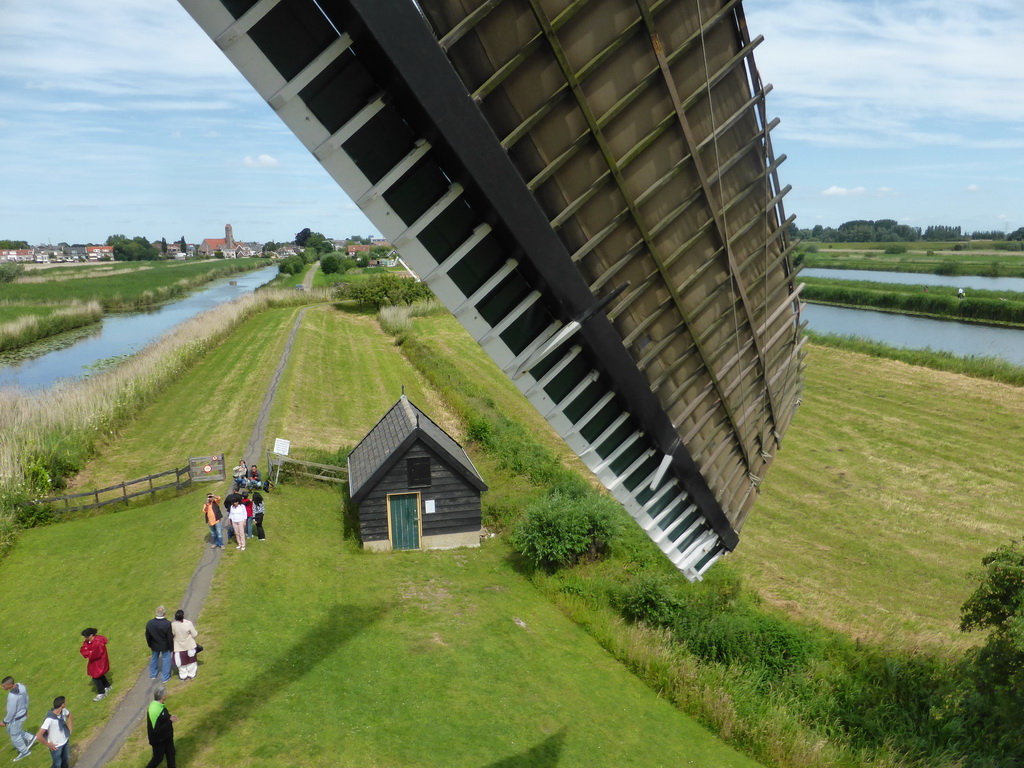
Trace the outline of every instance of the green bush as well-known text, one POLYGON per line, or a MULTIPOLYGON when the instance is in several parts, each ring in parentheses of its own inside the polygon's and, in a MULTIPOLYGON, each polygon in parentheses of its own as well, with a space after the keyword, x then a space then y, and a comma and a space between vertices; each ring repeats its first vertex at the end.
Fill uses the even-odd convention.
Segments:
POLYGON ((0 263, 0 283, 7 283, 12 282, 26 270, 22 264, 11 262, 0 263))
POLYGON ((937 265, 934 270, 934 274, 941 275, 947 276, 959 274, 959 266, 956 261, 948 260, 944 260, 937 265))
POLYGON ((613 595, 613 604, 623 617, 632 622, 641 622, 658 627, 671 627, 678 619, 684 605, 678 595, 678 580, 673 580, 661 575, 643 574, 631 582, 620 593, 613 595))
POLYGON ((513 547, 537 568, 551 571, 574 564, 582 558, 595 559, 606 550, 607 544, 619 531, 621 510, 614 500, 594 494, 587 497, 566 497, 560 494, 551 494, 530 506, 524 519, 514 530, 510 540, 513 547))
POLYGON ((905 244, 893 244, 888 246, 884 249, 884 253, 889 254, 902 254, 907 252, 909 250, 905 244))
POLYGON ((337 254, 332 253, 322 257, 320 261, 321 263, 321 271, 325 274, 333 274, 341 272, 341 265, 342 261, 341 257, 337 254))

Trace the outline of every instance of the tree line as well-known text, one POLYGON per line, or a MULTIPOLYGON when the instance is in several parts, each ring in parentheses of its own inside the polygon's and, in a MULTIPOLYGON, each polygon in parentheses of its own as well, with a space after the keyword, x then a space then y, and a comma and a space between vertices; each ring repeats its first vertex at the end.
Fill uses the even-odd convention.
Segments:
POLYGON ((880 220, 853 220, 845 222, 834 228, 817 225, 811 228, 803 229, 793 224, 790 229, 790 235, 805 240, 813 240, 824 243, 899 242, 985 240, 1000 240, 1017 241, 1024 240, 1024 226, 1010 233, 995 230, 985 231, 964 232, 961 226, 941 225, 931 225, 923 228, 899 223, 891 218, 880 220))

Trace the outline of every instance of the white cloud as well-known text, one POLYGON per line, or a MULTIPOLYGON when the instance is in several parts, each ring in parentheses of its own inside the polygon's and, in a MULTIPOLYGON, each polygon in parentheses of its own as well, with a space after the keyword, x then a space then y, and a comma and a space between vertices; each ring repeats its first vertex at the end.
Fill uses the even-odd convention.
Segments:
POLYGON ((976 184, 971 184, 966 187, 966 191, 971 192, 976 192, 980 190, 980 187, 976 184))
POLYGON ((276 158, 266 154, 261 154, 255 157, 250 156, 246 156, 243 162, 246 167, 253 168, 263 168, 278 167, 280 164, 276 158))
POLYGON ((863 187, 857 187, 849 189, 834 185, 821 192, 822 196, 834 196, 838 197, 859 196, 866 193, 866 189, 863 187))
POLYGON ((938 0, 894 0, 870 3, 829 0, 808 3, 797 0, 762 0, 746 8, 752 34, 763 34, 766 40, 757 53, 758 66, 764 80, 775 84, 771 107, 783 116, 781 134, 827 146, 878 147, 934 146, 1024 148, 1019 126, 1024 122, 1024 100, 1011 98, 1024 88, 1024 58, 1020 54, 1018 31, 1024 24, 1024 5, 1016 0, 975 0, 970 3, 951 3, 938 0))

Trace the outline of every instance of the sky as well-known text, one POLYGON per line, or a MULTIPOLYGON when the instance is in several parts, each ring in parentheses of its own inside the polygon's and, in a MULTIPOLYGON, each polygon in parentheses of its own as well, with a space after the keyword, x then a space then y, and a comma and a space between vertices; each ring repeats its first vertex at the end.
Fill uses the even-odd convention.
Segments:
MULTIPOLYGON (((377 231, 175 0, 0 0, 0 239, 26 240, 32 244, 103 242, 110 234, 193 241, 222 236, 228 222, 239 240, 290 240, 305 226, 334 238, 377 231)), ((766 38, 754 54, 762 80, 775 86, 768 98, 768 116, 782 119, 773 136, 774 153, 788 155, 779 172, 782 183, 793 185, 784 205, 800 227, 836 226, 847 220, 891 218, 914 226, 961 225, 966 230, 1014 230, 1024 225, 1024 64, 1019 35, 1024 26, 1024 4, 1019 0, 747 0, 744 5, 751 35, 766 38)))

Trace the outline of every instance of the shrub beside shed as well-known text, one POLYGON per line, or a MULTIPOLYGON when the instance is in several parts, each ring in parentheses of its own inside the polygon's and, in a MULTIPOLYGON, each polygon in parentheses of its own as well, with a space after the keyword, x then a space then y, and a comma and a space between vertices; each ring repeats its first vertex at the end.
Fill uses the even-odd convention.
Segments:
POLYGON ((481 494, 487 487, 464 449, 403 395, 348 455, 349 494, 358 508, 362 542, 366 549, 384 551, 392 549, 438 549, 479 545, 481 529, 481 494))

